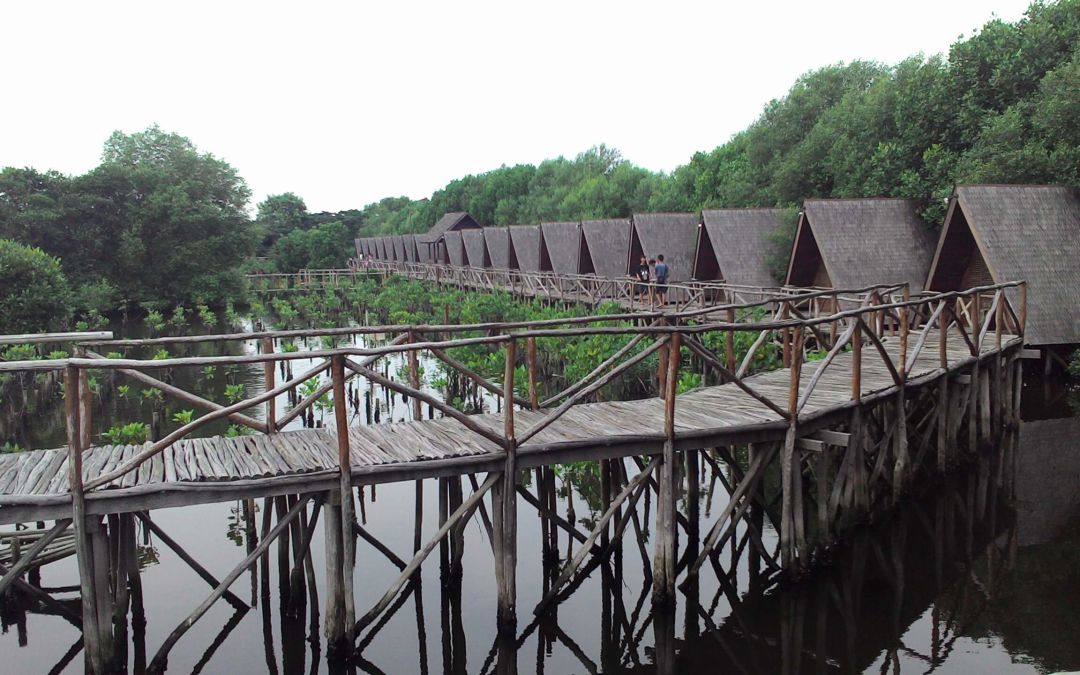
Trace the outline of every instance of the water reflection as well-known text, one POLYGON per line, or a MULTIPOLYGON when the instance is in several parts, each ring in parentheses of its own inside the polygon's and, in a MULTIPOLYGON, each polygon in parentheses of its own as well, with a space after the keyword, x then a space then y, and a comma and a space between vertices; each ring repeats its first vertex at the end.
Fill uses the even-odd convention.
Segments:
MULTIPOLYGON (((307 557, 303 521, 277 541, 232 588, 250 610, 219 603, 169 653, 168 672, 565 673, 688 673, 1037 672, 1080 667, 1078 604, 1080 589, 1080 419, 1025 422, 1018 436, 1006 436, 999 450, 905 503, 887 519, 859 531, 810 582, 776 588, 730 543, 718 568, 682 590, 675 611, 657 613, 651 604, 651 524, 656 504, 647 489, 627 518, 626 536, 589 562, 546 613, 532 614, 597 518, 604 485, 588 471, 535 471, 523 480, 519 511, 519 625, 516 634, 496 637, 492 552, 483 511, 447 539, 380 617, 357 636, 357 653, 348 665, 328 662, 322 631, 324 564, 322 519, 313 505, 303 517, 316 522, 307 557)), ((413 526, 418 496, 412 483, 363 488, 358 514, 364 534, 358 541, 357 615, 372 607, 412 554, 476 487, 465 478, 421 485, 421 533, 413 526)), ((7 595, 0 606, 5 672, 82 672, 78 629, 77 574, 70 558, 47 565, 31 583, 51 591, 52 604, 22 592, 7 595)), ((121 648, 128 672, 141 674, 173 628, 210 590, 156 534, 139 525, 135 552, 140 573, 130 595, 130 625, 124 626, 121 648)), ((268 526, 295 503, 293 497, 158 511, 149 515, 218 578, 257 546, 268 526)), ((697 547, 695 522, 723 508, 725 491, 707 489, 715 477, 707 465, 699 500, 679 500, 688 526, 680 531, 679 558, 697 547)), ((763 537, 771 543, 776 537, 764 520, 763 537)))

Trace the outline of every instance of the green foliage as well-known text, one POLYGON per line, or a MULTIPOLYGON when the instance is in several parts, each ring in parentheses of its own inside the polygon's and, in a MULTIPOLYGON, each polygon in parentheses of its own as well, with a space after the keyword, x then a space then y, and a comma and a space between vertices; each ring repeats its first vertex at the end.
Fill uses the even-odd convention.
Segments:
MULTIPOLYGON (((58 260, 40 249, 5 239, 0 239, 0 334, 9 334, 57 331, 66 328, 73 312, 73 302, 69 286, 58 260)), ((0 203, 4 197, 0 187, 0 203)), ((5 229, 0 225, 0 236, 5 229)))
POLYGON ((9 454, 16 453, 24 451, 20 446, 14 443, 9 441, 5 441, 0 447, 0 454, 9 454))
POLYGON ((1068 364, 1068 371, 1071 376, 1080 378, 1080 348, 1071 354, 1068 364))
POLYGON ((206 304, 197 304, 196 309, 202 323, 207 327, 215 327, 218 322, 217 317, 211 309, 206 304))
POLYGON ((120 304, 154 301, 173 304, 201 296, 214 305, 242 291, 240 264, 255 247, 254 233, 245 210, 251 193, 232 167, 209 154, 199 152, 192 141, 154 126, 135 134, 113 133, 105 144, 100 166, 81 176, 68 177, 55 172, 10 168, 0 170, 0 236, 39 248, 60 259, 74 286, 93 291, 87 298, 77 297, 79 303, 103 312, 120 304))
POLYGON ((147 313, 146 322, 153 332, 157 333, 162 331, 166 327, 166 322, 164 316, 160 311, 152 309, 147 313))
POLYGON ((295 229, 277 239, 270 253, 270 257, 279 272, 294 272, 304 268, 324 269, 331 268, 344 268, 346 261, 355 254, 351 235, 342 221, 331 221, 319 225, 311 229, 295 229))
POLYGON ((171 317, 169 321, 171 324, 177 327, 182 327, 187 324, 186 309, 181 305, 177 305, 174 309, 171 317))
POLYGON ((160 348, 151 356, 152 360, 164 360, 170 357, 168 350, 164 348, 160 348))
POLYGON ((121 384, 122 385, 117 385, 116 390, 119 397, 124 399, 128 398, 131 392, 131 385, 127 385, 121 384))
POLYGON ((245 394, 245 386, 242 382, 235 384, 226 384, 224 392, 226 399, 231 403, 236 403, 243 399, 245 394))
POLYGON ((147 424, 142 422, 130 422, 132 423, 114 425, 102 433, 103 440, 112 445, 131 445, 144 443, 147 441, 149 429, 147 424))
POLYGON ((163 392, 158 389, 149 388, 140 390, 140 395, 144 401, 159 401, 163 400, 163 392))
POLYGON ((190 409, 185 409, 175 412, 172 416, 173 421, 181 425, 185 425, 191 423, 194 418, 194 410, 190 409))

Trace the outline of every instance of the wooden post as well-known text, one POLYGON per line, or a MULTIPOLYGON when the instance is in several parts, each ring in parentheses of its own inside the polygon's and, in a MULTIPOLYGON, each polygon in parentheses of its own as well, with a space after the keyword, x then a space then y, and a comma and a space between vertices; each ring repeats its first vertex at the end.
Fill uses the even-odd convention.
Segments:
MULTIPOLYGON (((735 372, 737 367, 735 352, 735 332, 732 330, 727 330, 725 338, 725 348, 726 366, 729 371, 735 372)), ((728 323, 734 324, 736 320, 736 313, 734 308, 729 308, 726 313, 728 323)))
MULTIPOLYGON (((939 367, 943 373, 939 381, 939 399, 937 407, 937 467, 939 471, 943 471, 947 468, 950 437, 950 412, 951 404, 949 388, 948 357, 948 333, 950 325, 946 310, 943 308, 938 318, 939 326, 938 344, 939 358, 939 367)), ((926 330, 931 329, 928 324, 926 330)))
MULTIPOLYGON (((84 372, 80 374, 78 390, 79 416, 79 430, 81 446, 84 450, 92 446, 92 394, 89 384, 89 379, 84 372)), ((75 355, 80 358, 87 358, 87 350, 83 347, 76 347, 75 355)))
POLYGON ((1026 335, 1027 305, 1027 285, 1025 280, 1020 286, 1020 315, 1019 317, 1020 329, 1022 336, 1026 335))
POLYGON ((344 597, 344 620, 343 643, 351 651, 354 638, 355 614, 353 591, 353 575, 355 563, 354 509, 352 487, 350 445, 348 433, 348 410, 345 395, 344 355, 336 354, 331 357, 331 369, 339 464, 340 527, 342 548, 341 557, 341 591, 344 597))
POLYGON ((665 440, 658 482, 658 498, 656 514, 656 535, 653 568, 653 605, 662 609, 673 609, 675 604, 676 554, 676 500, 674 479, 675 471, 674 431, 676 390, 680 357, 680 333, 671 333, 663 397, 665 402, 665 440))
MULTIPOLYGON (((263 361, 263 370, 265 391, 271 391, 276 387, 275 378, 275 362, 271 360, 263 361)), ((266 403, 266 417, 267 433, 272 434, 277 431, 276 422, 276 398, 271 398, 266 403)), ((262 351, 263 355, 271 355, 274 351, 273 338, 267 337, 262 339, 262 351)))
POLYGON ((670 344, 663 344, 658 351, 658 392, 661 399, 665 398, 667 390, 668 364, 670 349, 670 344))
POLYGON ((803 506, 801 498, 801 459, 799 450, 796 448, 798 408, 804 333, 800 328, 793 336, 792 343, 791 365, 789 375, 789 391, 788 406, 789 420, 781 463, 782 481, 781 557, 784 572, 796 571, 801 564, 802 550, 805 546, 804 535, 800 536, 804 529, 803 517, 803 506))
POLYGON ((538 410, 539 406, 537 387, 536 383, 537 377, 537 354, 535 337, 528 337, 526 341, 527 351, 528 385, 530 406, 533 411, 538 410))
POLYGON ((862 344, 861 323, 857 321, 854 325, 851 338, 852 352, 851 395, 852 400, 856 402, 861 401, 861 386, 862 344))
POLYGON ((504 447, 506 454, 503 472, 496 484, 497 492, 493 503, 497 593, 497 629, 502 634, 516 634, 516 628, 516 462, 516 438, 514 422, 514 369, 516 362, 516 342, 512 339, 506 344, 503 386, 504 447))
POLYGON ((84 647, 91 671, 95 675, 104 674, 106 665, 100 637, 95 587, 94 563, 86 513, 82 479, 83 463, 82 428, 80 424, 80 381, 82 373, 75 366, 67 366, 64 373, 66 425, 68 445, 68 460, 69 482, 72 499, 72 525, 75 535, 75 545, 80 581, 80 592, 82 600, 82 621, 84 647))
MULTIPOLYGON (((791 366, 790 328, 782 328, 781 331, 782 353, 783 365, 786 369, 791 366)), ((790 303, 784 302, 781 313, 781 320, 785 320, 789 318, 790 314, 790 303)))
MULTIPOLYGON (((894 403, 895 409, 894 422, 896 426, 893 437, 894 441, 893 494, 894 504, 898 499, 905 486, 909 466, 906 409, 907 354, 908 350, 908 308, 905 304, 899 311, 900 330, 899 345, 899 357, 898 372, 900 383, 894 403)), ((909 287, 905 284, 903 291, 903 302, 908 302, 910 298, 909 287)))

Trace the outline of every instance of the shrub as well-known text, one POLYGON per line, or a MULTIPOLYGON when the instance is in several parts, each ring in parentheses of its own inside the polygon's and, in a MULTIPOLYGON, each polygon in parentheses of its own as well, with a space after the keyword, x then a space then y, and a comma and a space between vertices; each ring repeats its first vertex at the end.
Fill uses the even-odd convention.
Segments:
POLYGON ((68 326, 73 310, 70 287, 57 259, 49 256, 38 248, 28 247, 13 241, 0 239, 0 334, 44 332, 62 330, 68 326))

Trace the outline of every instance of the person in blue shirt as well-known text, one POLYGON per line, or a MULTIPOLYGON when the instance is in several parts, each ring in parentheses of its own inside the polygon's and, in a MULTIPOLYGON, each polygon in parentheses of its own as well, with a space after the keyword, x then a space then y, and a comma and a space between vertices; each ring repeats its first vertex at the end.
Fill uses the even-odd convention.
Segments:
POLYGON ((656 257, 657 262, 654 270, 656 282, 656 290, 658 297, 658 302, 660 306, 666 305, 667 288, 669 273, 669 267, 664 261, 664 256, 661 254, 656 257))

